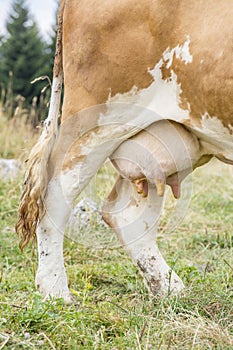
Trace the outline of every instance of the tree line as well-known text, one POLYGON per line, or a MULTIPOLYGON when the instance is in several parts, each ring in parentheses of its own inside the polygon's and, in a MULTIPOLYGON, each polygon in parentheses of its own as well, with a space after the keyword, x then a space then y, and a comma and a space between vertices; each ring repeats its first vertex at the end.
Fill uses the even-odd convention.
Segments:
POLYGON ((1 103, 7 110, 9 116, 12 116, 14 112, 14 105, 18 105, 19 100, 23 101, 24 105, 28 107, 33 103, 38 106, 41 102, 40 97, 42 93, 46 94, 45 89, 46 85, 52 77, 52 70, 56 38, 56 18, 54 14, 54 24, 52 34, 48 43, 43 39, 28 7, 25 0, 13 0, 9 14, 6 23, 6 34, 0 36, 0 83, 1 103))

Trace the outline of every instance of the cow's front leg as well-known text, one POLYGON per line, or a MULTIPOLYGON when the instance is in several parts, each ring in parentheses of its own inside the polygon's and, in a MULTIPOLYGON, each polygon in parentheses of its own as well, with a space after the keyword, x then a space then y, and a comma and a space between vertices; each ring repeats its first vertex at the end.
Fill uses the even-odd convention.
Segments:
POLYGON ((162 198, 158 196, 155 188, 150 185, 147 199, 140 195, 130 181, 119 177, 112 191, 103 207, 103 216, 105 221, 114 229, 122 243, 142 275, 150 292, 156 296, 165 296, 171 294, 176 294, 184 288, 183 282, 171 268, 167 264, 159 250, 156 243, 156 238, 157 226, 162 204, 162 198))

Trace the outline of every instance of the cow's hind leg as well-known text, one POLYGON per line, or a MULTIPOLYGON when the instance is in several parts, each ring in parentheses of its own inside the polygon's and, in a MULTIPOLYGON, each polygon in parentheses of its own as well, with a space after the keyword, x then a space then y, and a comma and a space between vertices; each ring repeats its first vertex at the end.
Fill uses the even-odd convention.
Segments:
POLYGON ((167 264, 159 250, 156 241, 156 234, 158 221, 162 205, 162 198, 158 196, 155 188, 149 185, 148 197, 145 198, 138 194, 134 186, 129 180, 119 177, 113 189, 103 207, 103 219, 114 229, 117 234, 119 239, 126 249, 142 275, 150 292, 156 296, 165 296, 171 294, 176 294, 184 288, 183 282, 171 268, 167 264))
MULTIPOLYGON (((63 241, 66 225, 71 212, 74 201, 98 169, 99 162, 93 165, 88 175, 85 167, 89 167, 87 156, 86 162, 78 163, 72 169, 64 169, 57 170, 55 176, 52 177, 48 185, 47 195, 45 201, 45 215, 39 223, 37 230, 38 254, 38 270, 36 276, 36 285, 42 295, 46 297, 50 296, 58 298, 63 298, 66 303, 72 302, 72 297, 69 291, 63 255, 63 241)), ((100 164, 103 163, 101 159, 100 164)))
POLYGON ((63 192, 62 183, 58 178, 50 180, 45 202, 46 212, 37 229, 38 255, 38 270, 36 276, 36 285, 42 295, 46 297, 50 296, 63 298, 66 303, 72 302, 72 298, 69 291, 65 267, 64 268, 63 247, 63 238, 65 226, 70 213, 70 204, 65 197, 63 192))

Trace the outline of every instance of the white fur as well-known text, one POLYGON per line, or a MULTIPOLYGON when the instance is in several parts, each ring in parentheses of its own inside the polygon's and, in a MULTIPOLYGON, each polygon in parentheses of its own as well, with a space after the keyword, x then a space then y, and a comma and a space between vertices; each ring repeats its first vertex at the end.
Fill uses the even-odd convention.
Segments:
POLYGON ((169 48, 164 51, 163 58, 166 63, 167 61, 166 68, 170 68, 173 62, 173 58, 175 54, 176 58, 182 60, 185 64, 192 63, 193 59, 193 58, 189 50, 190 41, 190 37, 188 36, 187 35, 187 39, 183 45, 179 45, 174 48, 170 50, 169 48))
POLYGON ((229 162, 233 162, 233 151, 232 153, 233 145, 233 139, 232 126, 225 127, 223 124, 216 116, 212 117, 206 112, 202 117, 201 122, 201 127, 197 126, 193 127, 195 134, 201 138, 201 143, 209 153, 213 154, 220 158, 223 157, 229 161, 229 162))
POLYGON ((36 279, 36 284, 40 292, 45 296, 62 297, 69 304, 72 300, 69 292, 63 256, 63 236, 66 223, 70 213, 70 206, 64 197, 59 179, 55 178, 49 182, 48 194, 45 202, 46 212, 37 229, 38 253, 39 264, 36 279))
POLYGON ((148 198, 144 198, 140 196, 132 185, 128 180, 122 180, 117 183, 116 188, 118 196, 116 200, 112 202, 106 201, 103 210, 103 215, 107 222, 110 222, 117 234, 120 240, 143 276, 147 286, 150 292, 164 296, 170 292, 175 293, 181 290, 184 286, 182 282, 175 272, 167 265, 156 244, 157 225, 162 207, 163 199, 157 195, 155 188, 149 186, 148 198))

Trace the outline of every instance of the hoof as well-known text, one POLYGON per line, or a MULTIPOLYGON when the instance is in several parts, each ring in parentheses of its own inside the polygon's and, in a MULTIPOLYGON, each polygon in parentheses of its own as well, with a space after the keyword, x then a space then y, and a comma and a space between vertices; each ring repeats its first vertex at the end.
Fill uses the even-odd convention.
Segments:
POLYGON ((70 292, 68 287, 67 280, 65 273, 56 274, 52 274, 52 276, 46 275, 45 274, 38 271, 36 277, 36 286, 39 291, 45 298, 45 299, 52 298, 57 298, 55 299, 61 298, 64 300, 65 304, 72 304, 76 301, 75 300, 73 296, 70 292))
POLYGON ((143 277, 146 285, 149 291, 149 293, 156 297, 162 297, 173 296, 178 294, 184 289, 184 285, 182 281, 177 274, 166 265, 165 265, 163 269, 159 266, 155 264, 155 257, 137 260, 137 265, 141 274, 143 277))
POLYGON ((165 297, 178 295, 185 287, 181 279, 176 275, 174 271, 171 271, 171 277, 170 275, 169 277, 170 273, 164 276, 160 276, 156 277, 149 275, 151 276, 144 276, 144 278, 150 294, 152 294, 152 296, 157 297, 163 298, 165 297))

